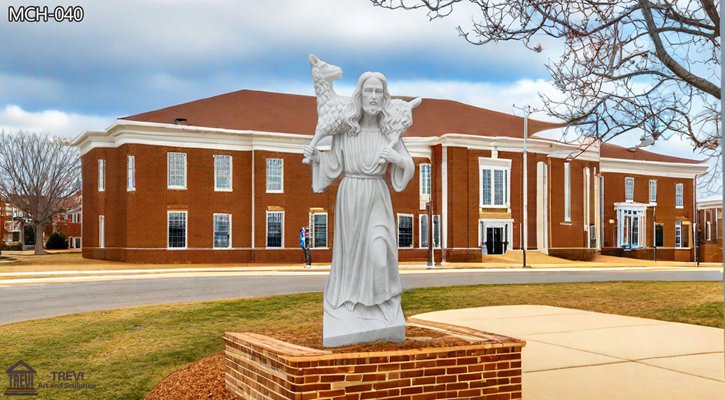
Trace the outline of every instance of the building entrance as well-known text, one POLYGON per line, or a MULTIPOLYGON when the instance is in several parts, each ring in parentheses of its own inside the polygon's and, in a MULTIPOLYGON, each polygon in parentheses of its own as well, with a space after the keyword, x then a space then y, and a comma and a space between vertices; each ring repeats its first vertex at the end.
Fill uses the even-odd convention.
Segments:
POLYGON ((482 254, 505 254, 507 250, 512 247, 512 220, 508 219, 479 219, 479 241, 482 254))
POLYGON ((486 230, 486 241, 484 244, 487 248, 487 254, 502 254, 505 252, 504 247, 505 236, 504 235, 504 227, 487 227, 486 230))

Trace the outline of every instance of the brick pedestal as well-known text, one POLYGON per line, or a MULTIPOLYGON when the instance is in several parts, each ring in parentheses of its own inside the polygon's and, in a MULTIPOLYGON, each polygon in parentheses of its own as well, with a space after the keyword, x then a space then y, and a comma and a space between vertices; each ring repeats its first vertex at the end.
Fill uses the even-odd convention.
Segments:
MULTIPOLYGON (((225 378, 228 389, 243 399, 343 399, 347 400, 382 399, 424 400, 429 399, 476 399, 499 400, 520 399, 522 391, 521 370, 521 352, 525 341, 449 325, 435 324, 434 328, 464 339, 466 344, 448 347, 431 347, 401 350, 358 353, 337 353, 298 346, 253 333, 226 333, 224 339, 226 343, 225 356, 225 378)), ((431 327, 430 322, 410 321, 420 326, 431 327)))

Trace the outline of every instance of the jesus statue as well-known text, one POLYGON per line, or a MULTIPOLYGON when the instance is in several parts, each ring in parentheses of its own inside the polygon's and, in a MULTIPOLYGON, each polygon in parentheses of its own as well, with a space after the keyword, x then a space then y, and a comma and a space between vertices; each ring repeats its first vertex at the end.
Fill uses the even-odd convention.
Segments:
POLYGON ((312 160, 314 192, 321 192, 341 176, 335 211, 333 253, 330 275, 324 290, 323 346, 330 347, 381 340, 400 341, 405 340, 405 322, 401 306, 402 288, 398 268, 398 253, 395 222, 390 194, 385 178, 386 170, 391 166, 390 176, 392 187, 397 191, 403 191, 414 174, 414 164, 412 158, 399 137, 402 132, 395 132, 395 120, 401 112, 392 106, 385 76, 375 72, 366 72, 361 75, 356 85, 350 106, 345 115, 345 128, 333 135, 330 151, 321 152, 309 145, 304 148, 304 156, 312 160))

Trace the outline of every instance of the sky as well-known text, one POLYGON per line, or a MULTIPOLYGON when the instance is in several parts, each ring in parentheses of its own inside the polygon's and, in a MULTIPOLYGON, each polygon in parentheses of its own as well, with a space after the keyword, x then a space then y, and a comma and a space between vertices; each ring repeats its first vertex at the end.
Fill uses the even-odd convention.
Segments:
MULTIPOLYGON (((25 130, 74 137, 88 130, 102 130, 117 118, 242 89, 251 89, 303 94, 314 94, 307 57, 311 53, 343 69, 343 79, 334 84, 338 93, 349 95, 359 74, 368 70, 383 72, 388 78, 392 95, 450 99, 503 112, 522 115, 514 106, 542 107, 537 93, 554 93, 546 67, 547 60, 558 58, 563 48, 559 42, 542 36, 543 53, 536 53, 515 42, 474 46, 459 37, 456 26, 469 26, 477 11, 466 4, 456 9, 450 17, 429 21, 425 11, 388 10, 374 7, 369 0, 212 0, 36 1, 0 0, 0 129, 7 131, 25 130), (29 4, 49 7, 77 5, 83 8, 84 16, 82 22, 8 22, 8 8, 29 4)), ((655 145, 649 150, 696 159, 687 143, 676 138, 655 145)), ((639 143, 637 135, 618 138, 615 143, 629 147, 639 143)), ((542 112, 531 118, 551 120, 542 112)))

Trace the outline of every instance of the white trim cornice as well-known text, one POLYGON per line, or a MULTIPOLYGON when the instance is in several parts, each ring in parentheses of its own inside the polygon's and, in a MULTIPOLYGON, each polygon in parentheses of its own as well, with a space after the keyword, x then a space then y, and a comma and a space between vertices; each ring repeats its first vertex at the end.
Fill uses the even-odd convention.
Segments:
POLYGON ((706 173, 708 169, 707 164, 696 164, 672 162, 651 161, 605 158, 600 158, 600 171, 603 173, 617 173, 652 176, 694 179, 698 175, 706 173))
POLYGON ((180 125, 151 123, 119 120, 106 131, 89 131, 73 140, 72 144, 79 147, 82 155, 95 148, 115 148, 127 144, 137 144, 188 148, 219 149, 235 151, 246 151, 259 150, 301 154, 305 145, 311 140, 312 135, 285 133, 231 130, 180 125))
POLYGON ((722 208, 723 204, 723 203, 722 199, 709 199, 711 200, 706 200, 698 201, 697 204, 697 208, 698 210, 703 209, 722 208))

